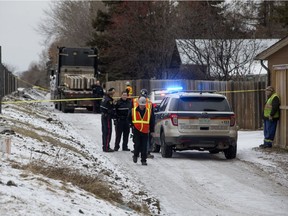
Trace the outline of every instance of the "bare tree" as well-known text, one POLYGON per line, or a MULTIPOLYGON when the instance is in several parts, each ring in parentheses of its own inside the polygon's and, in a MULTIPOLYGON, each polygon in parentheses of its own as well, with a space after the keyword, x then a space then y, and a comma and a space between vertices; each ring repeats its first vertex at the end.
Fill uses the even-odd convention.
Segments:
POLYGON ((187 64, 202 65, 204 69, 210 69, 202 72, 206 74, 206 79, 216 79, 220 80, 241 79, 244 75, 251 74, 250 67, 253 63, 253 59, 256 55, 258 53, 268 46, 263 40, 249 39, 192 39, 190 40, 178 40, 177 42, 179 49, 185 60, 187 64))
POLYGON ((66 1, 54 1, 50 3, 50 9, 45 11, 46 17, 40 24, 38 30, 46 39, 45 42, 46 44, 50 44, 56 41, 61 46, 86 46, 88 41, 90 41, 93 37, 94 30, 92 26, 92 20, 96 15, 97 9, 103 7, 102 2, 90 1, 78 1, 68 0, 66 1))

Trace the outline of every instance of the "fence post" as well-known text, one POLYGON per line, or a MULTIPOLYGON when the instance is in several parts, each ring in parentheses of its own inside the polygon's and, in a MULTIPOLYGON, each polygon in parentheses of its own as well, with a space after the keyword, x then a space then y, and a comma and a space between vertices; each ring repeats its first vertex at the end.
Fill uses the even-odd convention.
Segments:
POLYGON ((0 114, 2 114, 2 99, 4 95, 3 86, 4 88, 4 81, 2 76, 4 71, 1 71, 1 66, 0 68, 0 114))

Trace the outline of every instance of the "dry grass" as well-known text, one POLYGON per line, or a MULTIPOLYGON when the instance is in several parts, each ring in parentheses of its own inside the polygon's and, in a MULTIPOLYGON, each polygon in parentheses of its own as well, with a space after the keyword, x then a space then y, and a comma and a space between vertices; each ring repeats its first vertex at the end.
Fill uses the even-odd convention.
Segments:
MULTIPOLYGON (((100 178, 103 174, 108 176, 112 173, 106 171, 100 172, 100 175, 85 175, 69 168, 63 168, 51 165, 47 167, 47 163, 36 160, 35 160, 26 165, 23 165, 14 161, 10 161, 12 168, 24 170, 26 171, 21 174, 21 177, 27 179, 27 180, 34 179, 32 175, 30 179, 31 173, 36 174, 40 174, 49 178, 61 181, 62 185, 60 189, 68 193, 74 192, 73 191, 68 183, 78 187, 92 194, 98 198, 108 201, 115 205, 125 206, 143 215, 152 215, 145 201, 142 202, 124 201, 122 194, 117 191, 111 183, 104 181, 100 178)), ((8 118, 9 125, 15 125, 10 128, 23 137, 29 137, 38 141, 41 143, 49 143, 53 146, 63 148, 87 158, 90 157, 76 148, 70 145, 61 142, 61 140, 68 141, 75 144, 75 141, 70 137, 63 137, 55 133, 47 131, 43 128, 12 118, 8 118)), ((25 115, 29 115, 30 117, 42 119, 46 121, 47 117, 42 115, 42 114, 31 108, 29 104, 25 104, 18 106, 14 106, 12 107, 25 115)), ((36 177, 38 182, 47 185, 47 190, 57 193, 57 190, 46 180, 40 177, 36 177)), ((144 191, 143 194, 138 194, 138 196, 145 195, 144 191)), ((55 122, 58 124, 61 126, 61 122, 55 122)))
POLYGON ((41 114, 37 113, 37 112, 32 110, 31 107, 27 106, 30 104, 26 104, 24 103, 22 104, 12 105, 13 107, 13 109, 18 110, 20 112, 25 113, 23 114, 27 115, 31 117, 34 117, 40 119, 46 119, 47 117, 41 114))
MULTIPOLYGON (((68 182, 69 182, 78 187, 94 195, 98 198, 108 201, 113 204, 118 204, 124 206, 126 206, 131 209, 142 214, 147 215, 151 215, 148 207, 145 203, 140 205, 136 203, 131 202, 125 203, 121 194, 108 183, 100 179, 96 176, 83 175, 70 169, 66 168, 46 167, 38 161, 32 162, 26 165, 21 165, 14 161, 12 164, 12 168, 22 169, 31 172, 35 174, 41 174, 49 178, 62 181, 63 186, 60 188, 64 191, 69 193, 74 191, 69 188, 68 182)), ((47 180, 39 179, 43 182, 47 183, 47 180)), ((50 185, 49 181, 47 185, 50 185)), ((50 188, 51 192, 53 190, 50 188)))
POLYGON ((70 145, 64 143, 60 141, 59 140, 47 135, 40 135, 34 130, 26 129, 22 127, 19 127, 15 126, 11 129, 17 133, 20 134, 25 137, 29 137, 38 141, 42 143, 45 142, 49 143, 53 146, 59 147, 76 153, 86 158, 89 156, 83 152, 80 151, 76 148, 70 145))

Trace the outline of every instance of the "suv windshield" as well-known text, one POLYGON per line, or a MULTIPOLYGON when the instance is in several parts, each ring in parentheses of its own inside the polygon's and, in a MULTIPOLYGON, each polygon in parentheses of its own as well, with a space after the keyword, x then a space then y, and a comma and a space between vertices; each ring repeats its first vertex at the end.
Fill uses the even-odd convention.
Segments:
POLYGON ((225 98, 217 97, 181 97, 179 98, 173 98, 171 101, 171 105, 169 109, 171 111, 224 111, 228 112, 231 111, 231 110, 226 99, 225 98))
POLYGON ((155 94, 155 100, 162 100, 165 96, 165 94, 155 94))

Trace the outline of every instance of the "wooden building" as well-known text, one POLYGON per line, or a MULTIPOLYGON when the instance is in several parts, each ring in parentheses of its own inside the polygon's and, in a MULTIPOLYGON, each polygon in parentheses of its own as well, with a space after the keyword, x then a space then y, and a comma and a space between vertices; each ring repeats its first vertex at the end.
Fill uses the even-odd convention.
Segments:
POLYGON ((280 119, 277 130, 274 145, 283 148, 288 148, 288 89, 288 36, 287 36, 257 55, 254 59, 262 61, 267 60, 268 62, 268 68, 266 68, 268 72, 268 84, 274 87, 277 93, 280 97, 281 102, 280 111, 280 119))

